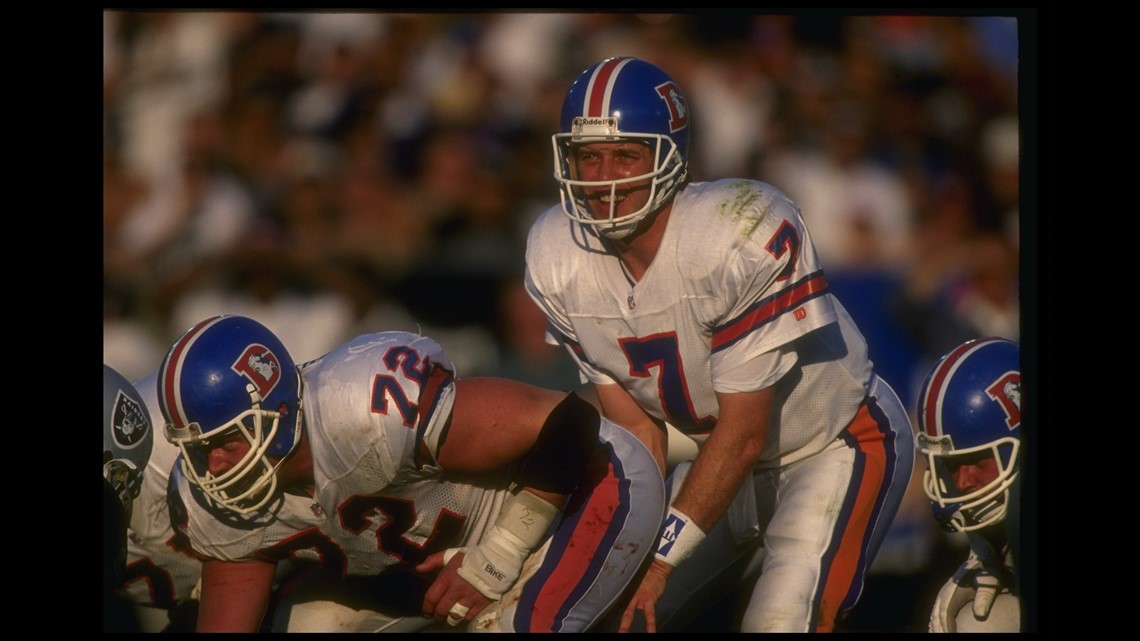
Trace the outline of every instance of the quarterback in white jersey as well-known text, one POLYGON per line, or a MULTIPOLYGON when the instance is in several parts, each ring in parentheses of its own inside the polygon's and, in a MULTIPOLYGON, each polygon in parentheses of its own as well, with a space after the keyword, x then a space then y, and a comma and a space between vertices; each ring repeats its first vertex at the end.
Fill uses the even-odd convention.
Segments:
POLYGON ((243 317, 221 316, 200 322, 173 345, 159 371, 159 398, 168 437, 183 450, 170 476, 171 521, 190 550, 204 561, 198 630, 257 630, 266 609, 275 566, 282 561, 319 566, 319 573, 361 588, 338 607, 315 612, 312 602, 278 594, 275 629, 292 631, 415 630, 445 618, 451 626, 472 620, 471 629, 503 631, 584 631, 596 622, 616 600, 650 550, 664 507, 664 489, 649 452, 633 435, 599 417, 593 407, 578 397, 502 379, 456 379, 450 358, 434 340, 410 333, 386 332, 360 336, 312 362, 296 367, 277 338, 259 323, 243 317), (390 597, 394 584, 405 592, 396 604, 390 597))
POLYGON ((740 628, 746 631, 829 631, 859 597, 865 573, 901 501, 913 464, 911 428, 905 409, 889 386, 874 374, 863 336, 830 289, 798 207, 773 186, 751 179, 687 182, 688 106, 677 84, 658 67, 634 58, 610 58, 584 71, 567 94, 553 148, 562 201, 538 217, 528 236, 526 287, 548 318, 549 340, 564 345, 596 390, 605 415, 641 436, 663 469, 666 422, 703 443, 692 464, 681 464, 670 478, 670 505, 654 560, 625 613, 619 629, 628 630, 640 613, 647 629, 680 629, 716 597, 714 575, 731 573, 759 544, 764 546, 763 570, 740 628))

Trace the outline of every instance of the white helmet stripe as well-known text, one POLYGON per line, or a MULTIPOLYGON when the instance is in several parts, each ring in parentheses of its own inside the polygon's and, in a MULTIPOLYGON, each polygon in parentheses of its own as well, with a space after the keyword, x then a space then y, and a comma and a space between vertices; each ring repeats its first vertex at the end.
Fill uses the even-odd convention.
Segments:
POLYGON ((590 79, 586 92, 586 98, 583 102, 584 110, 583 117, 601 117, 609 115, 610 107, 610 101, 614 85, 623 67, 634 59, 627 57, 620 57, 608 60, 603 64, 599 65, 590 79))

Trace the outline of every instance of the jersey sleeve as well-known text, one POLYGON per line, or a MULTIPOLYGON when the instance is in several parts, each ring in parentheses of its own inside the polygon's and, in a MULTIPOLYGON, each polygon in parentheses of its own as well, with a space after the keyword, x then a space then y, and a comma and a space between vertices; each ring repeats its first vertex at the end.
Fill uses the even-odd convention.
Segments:
POLYGON ((606 384, 616 384, 616 380, 600 371, 587 361, 568 318, 554 299, 545 295, 532 277, 532 270, 528 267, 525 277, 525 286, 528 293, 543 312, 547 319, 545 339, 548 344, 564 347, 579 370, 581 383, 606 384))
POLYGON ((524 280, 524 285, 528 294, 547 318, 547 342, 551 344, 561 344, 564 339, 576 340, 572 325, 560 300, 550 293, 552 289, 548 281, 551 277, 549 260, 538 256, 541 250, 537 249, 537 240, 538 232, 537 228, 531 234, 528 244, 524 280))
POLYGON ((417 417, 415 435, 404 459, 412 464, 401 477, 412 478, 433 475, 441 471, 438 464, 438 452, 449 424, 454 403, 455 385, 455 367, 441 345, 428 337, 418 337, 410 345, 421 358, 421 370, 411 379, 414 384, 408 391, 417 399, 417 417), (423 462, 418 455, 422 444, 432 460, 423 462))
POLYGON ((564 237, 568 232, 565 218, 557 206, 546 211, 530 230, 527 242, 524 285, 528 294, 543 313, 547 321, 545 339, 548 344, 564 347, 578 367, 581 382, 598 384, 612 384, 617 382, 593 366, 584 356, 560 293, 571 287, 575 276, 575 259, 578 249, 577 242, 564 237), (566 254, 567 244, 575 250, 566 254))
POLYGON ((723 316, 714 321, 712 331, 712 372, 715 390, 719 392, 751 391, 769 386, 794 366, 797 356, 790 344, 801 336, 838 319, 826 280, 808 231, 795 204, 774 188, 756 183, 759 194, 755 228, 728 255, 722 267, 719 286, 726 302, 723 316))
POLYGON ((334 503, 353 493, 368 494, 397 481, 425 478, 439 473, 436 455, 450 417, 454 395, 455 367, 440 344, 429 338, 408 332, 382 332, 355 337, 304 369, 306 425, 318 489, 335 487, 336 497, 322 499, 334 503), (353 473, 366 468, 366 474, 353 473))

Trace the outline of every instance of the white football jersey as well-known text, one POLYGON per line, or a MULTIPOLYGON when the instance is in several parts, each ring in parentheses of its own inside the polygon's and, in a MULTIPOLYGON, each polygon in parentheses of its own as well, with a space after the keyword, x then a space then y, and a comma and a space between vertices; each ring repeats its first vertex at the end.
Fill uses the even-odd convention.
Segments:
POLYGON ((797 206, 773 186, 753 180, 728 179, 690 184, 677 194, 659 252, 639 282, 634 283, 597 234, 568 219, 558 205, 541 214, 528 237, 526 287, 548 318, 548 342, 563 344, 577 361, 584 378, 596 384, 621 383, 647 412, 691 435, 707 434, 719 416, 716 392, 755 391, 776 384, 777 400, 772 418, 771 439, 759 465, 785 465, 822 450, 849 424, 867 393, 873 375, 865 340, 844 308, 832 294, 797 206))
POLYGON ((134 384, 147 406, 155 432, 151 456, 144 472, 140 495, 133 501, 132 516, 127 534, 128 544, 128 556, 125 577, 125 593, 136 603, 165 609, 190 597, 201 575, 201 562, 188 553, 177 549, 167 507, 167 493, 170 471, 181 450, 163 437, 163 419, 157 398, 156 371, 134 384))
POLYGON ((176 467, 173 486, 174 523, 187 537, 194 551, 204 557, 230 561, 300 559, 322 560, 327 568, 348 575, 374 575, 395 564, 419 562, 436 551, 478 543, 507 496, 508 468, 480 477, 479 485, 443 480, 434 459, 454 401, 454 366, 440 345, 428 338, 405 332, 386 332, 360 336, 302 367, 303 384, 302 411, 314 461, 315 497, 283 494, 266 514, 245 520, 211 506, 176 467), (428 448, 432 460, 415 460, 421 442, 428 448))

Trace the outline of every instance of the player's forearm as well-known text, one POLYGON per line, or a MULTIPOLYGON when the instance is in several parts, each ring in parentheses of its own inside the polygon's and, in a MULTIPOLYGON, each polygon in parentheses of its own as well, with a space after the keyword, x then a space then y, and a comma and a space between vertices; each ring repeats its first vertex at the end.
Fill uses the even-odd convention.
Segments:
POLYGON ((701 448, 673 505, 679 510, 690 517, 701 530, 707 532, 727 510, 729 505, 763 451, 763 443, 757 443, 753 440, 738 441, 730 439, 717 439, 715 430, 701 448))
POLYGON ((703 444, 673 505, 689 517, 704 531, 709 530, 724 513, 752 468, 764 452, 766 444, 774 392, 772 387, 755 392, 728 394, 718 394, 720 413, 717 424, 703 444))
POLYGON ((521 488, 505 502, 498 520, 478 546, 468 550, 458 571, 459 576, 466 580, 487 598, 497 601, 517 580, 526 557, 539 546, 561 510, 564 497, 575 490, 585 480, 589 459, 599 447, 600 417, 595 407, 574 394, 569 394, 547 416, 533 447, 526 457, 516 481, 521 488))
POLYGON ((744 429, 747 425, 736 424, 731 418, 724 424, 718 424, 696 457, 662 524, 652 572, 656 570, 667 578, 672 568, 685 562, 701 544, 706 534, 725 513, 741 485, 750 472, 751 465, 763 452, 762 439, 746 437, 744 429))
POLYGON ((562 501, 556 493, 523 489, 507 499, 495 524, 477 546, 468 549, 457 573, 488 599, 498 601, 514 584, 520 576, 526 559, 543 541, 547 532, 556 520, 561 509, 562 501))

